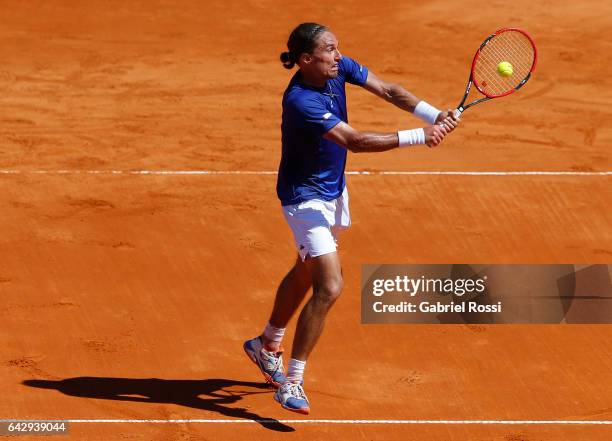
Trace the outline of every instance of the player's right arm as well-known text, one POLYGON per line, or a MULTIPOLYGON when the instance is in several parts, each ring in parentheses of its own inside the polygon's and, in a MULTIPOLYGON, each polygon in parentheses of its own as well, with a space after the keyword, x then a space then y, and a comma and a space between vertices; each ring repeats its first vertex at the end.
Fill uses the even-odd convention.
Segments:
MULTIPOLYGON (((372 152, 379 152, 391 150, 400 147, 400 133, 396 132, 387 133, 367 132, 357 131, 348 124, 341 121, 323 135, 324 138, 342 146, 355 153, 372 152)), ((445 121, 445 125, 434 125, 422 128, 425 136, 424 143, 430 147, 434 147, 441 143, 445 135, 453 129, 457 124, 455 120, 449 118, 445 121)))

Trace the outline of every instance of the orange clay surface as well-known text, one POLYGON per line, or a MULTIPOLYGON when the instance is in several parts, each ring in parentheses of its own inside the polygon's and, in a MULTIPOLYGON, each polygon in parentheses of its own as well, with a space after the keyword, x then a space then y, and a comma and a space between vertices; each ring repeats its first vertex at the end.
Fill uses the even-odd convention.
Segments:
MULTIPOLYGON (((34 171, 135 170, 275 170, 280 157, 280 97, 291 75, 277 61, 290 30, 301 21, 320 21, 332 27, 341 42, 340 49, 385 79, 397 82, 439 107, 454 107, 462 95, 472 55, 482 39, 497 28, 512 25, 527 29, 537 42, 541 57, 533 79, 516 95, 467 110, 462 126, 437 149, 418 148, 379 154, 349 155, 348 170, 461 171, 611 171, 612 74, 609 64, 612 3, 533 1, 327 2, 288 5, 282 2, 232 0, 228 2, 169 1, 1 2, 0 27, 0 170, 20 172, 0 175, 0 419, 303 419, 280 408, 241 349, 242 342, 260 332, 268 317, 277 284, 292 263, 296 252, 275 196, 275 175, 201 176, 38 174, 34 171)), ((563 325, 427 326, 360 324, 360 270, 364 263, 610 263, 612 259, 611 176, 402 176, 362 175, 349 177, 353 226, 340 240, 346 289, 331 313, 323 336, 307 364, 306 387, 313 408, 309 419, 496 420, 612 420, 612 326, 563 325)), ((359 425, 276 423, 232 424, 74 423, 70 439, 186 440, 293 439, 540 441, 612 439, 612 426, 515 425, 359 425)), ((348 93, 350 123, 361 130, 389 131, 421 125, 416 119, 352 85, 348 93)), ((285 345, 290 347, 295 321, 291 323, 285 345)))

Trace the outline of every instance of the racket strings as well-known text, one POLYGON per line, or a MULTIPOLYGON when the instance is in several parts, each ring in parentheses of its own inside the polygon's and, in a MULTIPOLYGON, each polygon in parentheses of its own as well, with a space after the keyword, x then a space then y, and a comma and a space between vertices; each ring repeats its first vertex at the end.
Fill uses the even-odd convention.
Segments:
POLYGON ((481 78, 488 83, 489 92, 494 93, 501 93, 517 86, 525 77, 529 73, 533 59, 531 47, 523 44, 510 36, 508 36, 502 41, 498 41, 494 38, 483 50, 479 59, 478 70, 481 78), (508 77, 501 76, 497 71, 497 66, 503 61, 511 63, 513 70, 513 74, 508 77))
POLYGON ((517 87, 527 76, 531 71, 535 58, 535 50, 530 39, 522 33, 517 31, 505 31, 493 37, 481 50, 474 67, 474 80, 480 90, 487 95, 494 96, 501 95, 517 87), (512 66, 513 74, 507 77, 503 76, 497 71, 500 62, 509 62, 512 66))
MULTIPOLYGON (((521 77, 518 81, 528 73, 531 66, 532 59, 532 50, 530 46, 525 46, 525 41, 517 41, 516 36, 512 35, 505 36, 504 41, 500 41, 494 40, 488 45, 484 49, 481 53, 480 67, 496 67, 500 62, 505 61, 510 62, 515 70, 516 75, 512 80, 517 81, 516 78, 521 77)), ((503 79, 505 77, 489 75, 495 80, 503 79)), ((510 77, 506 77, 508 82, 512 82, 510 77)), ((498 81, 497 84, 505 84, 498 81)))

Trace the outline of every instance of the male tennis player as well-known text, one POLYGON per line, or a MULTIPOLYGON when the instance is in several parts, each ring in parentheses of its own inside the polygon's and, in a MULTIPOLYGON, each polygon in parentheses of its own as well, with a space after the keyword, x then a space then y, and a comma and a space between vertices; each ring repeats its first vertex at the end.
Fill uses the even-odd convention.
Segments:
POLYGON ((350 226, 349 201, 344 175, 347 152, 379 152, 406 146, 425 144, 430 147, 437 146, 458 123, 451 110, 442 112, 397 85, 384 81, 353 60, 340 54, 336 37, 327 27, 314 23, 302 23, 292 32, 287 43, 289 51, 281 54, 282 63, 288 70, 297 64, 299 69, 291 80, 283 96, 282 133, 282 156, 278 173, 277 190, 285 217, 293 233, 298 254, 295 264, 279 285, 269 321, 261 335, 244 343, 244 349, 253 362, 257 364, 267 381, 278 388, 274 397, 285 409, 304 414, 310 413, 310 405, 303 389, 303 377, 306 361, 322 332, 326 315, 341 293, 343 282, 340 260, 336 251, 338 231, 350 226), (402 109, 414 114, 429 123, 428 127, 389 133, 360 132, 348 124, 345 91, 345 82, 360 86, 402 109), (281 341, 287 325, 311 287, 314 291, 299 316, 286 378, 283 369, 281 341))

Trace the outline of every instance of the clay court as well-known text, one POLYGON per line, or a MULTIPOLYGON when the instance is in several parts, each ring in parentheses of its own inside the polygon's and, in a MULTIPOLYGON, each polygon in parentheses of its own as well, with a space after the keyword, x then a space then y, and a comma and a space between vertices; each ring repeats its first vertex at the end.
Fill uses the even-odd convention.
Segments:
MULTIPOLYGON (((561 2, 392 2, 387 0, 290 5, 278 1, 224 2, 2 2, 0 62, 0 221, 2 252, 0 256, 0 419, 87 420, 71 425, 70 439, 187 440, 294 439, 538 441, 612 440, 612 325, 362 325, 360 315, 360 266, 367 263, 610 263, 612 259, 612 134, 611 3, 597 1, 561 2), (514 26, 529 30, 539 48, 536 75, 517 94, 467 110, 461 126, 436 149, 417 148, 378 154, 349 154, 348 164, 349 176, 353 228, 340 239, 346 287, 308 364, 306 379, 313 412, 305 418, 281 409, 242 350, 242 342, 260 332, 267 319, 278 282, 293 263, 296 249, 274 193, 280 150, 281 97, 291 74, 277 61, 291 29, 303 20, 327 23, 340 39, 341 50, 387 80, 395 81, 439 107, 455 107, 463 94, 473 53, 484 38, 499 27, 514 26)), ((421 122, 357 87, 348 87, 349 122, 360 130, 389 131, 421 126, 421 122)), ((285 343, 290 347, 295 321, 291 323, 285 343)))

